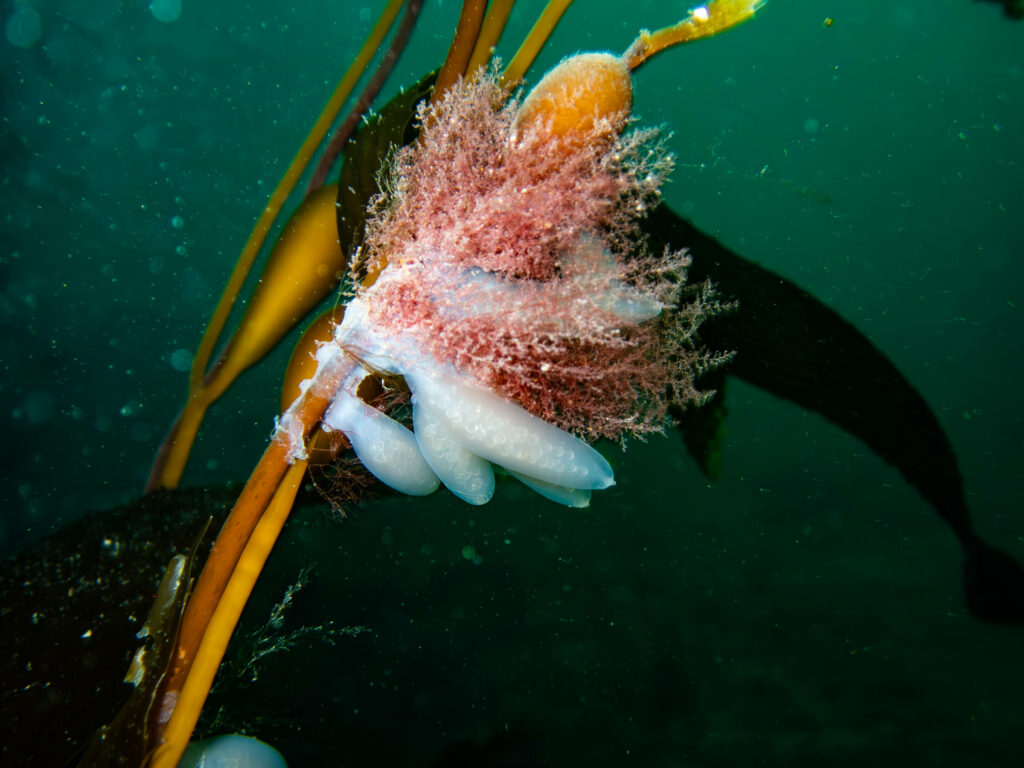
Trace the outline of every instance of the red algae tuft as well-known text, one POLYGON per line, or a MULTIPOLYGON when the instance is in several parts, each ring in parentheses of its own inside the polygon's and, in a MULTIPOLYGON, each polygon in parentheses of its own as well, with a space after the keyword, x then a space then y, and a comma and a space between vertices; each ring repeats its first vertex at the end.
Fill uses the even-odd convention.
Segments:
POLYGON ((694 399, 693 371, 701 356, 692 343, 692 332, 708 306, 707 293, 679 308, 687 261, 683 253, 649 254, 638 223, 656 202, 672 161, 659 144, 656 130, 632 130, 610 142, 606 126, 594 125, 594 140, 558 146, 542 130, 516 129, 517 103, 489 75, 455 85, 438 104, 420 111, 421 141, 397 152, 382 178, 383 193, 374 201, 357 270, 382 274, 370 287, 356 286, 369 307, 369 319, 379 334, 415 345, 439 362, 557 426, 587 439, 657 432, 665 423, 667 402, 694 399))

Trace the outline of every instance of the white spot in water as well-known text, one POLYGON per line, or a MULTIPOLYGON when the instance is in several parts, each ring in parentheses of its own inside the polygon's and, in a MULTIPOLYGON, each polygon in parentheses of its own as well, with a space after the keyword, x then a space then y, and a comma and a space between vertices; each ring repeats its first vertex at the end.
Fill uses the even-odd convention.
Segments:
POLYGON ((178 20, 182 13, 182 0, 151 0, 148 7, 151 13, 155 19, 161 22, 169 24, 178 20))
POLYGON ((27 49, 31 47, 40 39, 42 33, 41 16, 34 8, 27 6, 22 6, 15 9, 8 18, 5 27, 5 32, 8 42, 17 47, 27 49))
POLYGON ((171 367, 178 372, 185 372, 191 369, 193 357, 192 353, 188 349, 180 348, 171 353, 169 360, 171 367))

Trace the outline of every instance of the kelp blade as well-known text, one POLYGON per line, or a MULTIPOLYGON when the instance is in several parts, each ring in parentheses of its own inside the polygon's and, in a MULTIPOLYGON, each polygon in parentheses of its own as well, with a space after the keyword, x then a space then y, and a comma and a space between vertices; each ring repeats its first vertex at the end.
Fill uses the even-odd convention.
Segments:
MULTIPOLYGON (((709 319, 698 331, 702 342, 711 349, 736 352, 728 366, 710 373, 704 385, 720 391, 727 375, 734 375, 768 392, 821 415, 861 441, 903 475, 950 527, 963 548, 967 605, 978 619, 1012 623, 1024 622, 1024 572, 1013 557, 984 543, 974 530, 964 492, 962 477, 952 445, 929 404, 887 357, 866 336, 838 314, 795 284, 741 257, 662 204, 646 221, 652 250, 685 247, 691 256, 690 282, 712 281, 724 299, 738 301, 739 309, 709 319)), ((720 393, 704 408, 680 414, 680 425, 687 447, 706 473, 715 474, 724 404, 720 393)))

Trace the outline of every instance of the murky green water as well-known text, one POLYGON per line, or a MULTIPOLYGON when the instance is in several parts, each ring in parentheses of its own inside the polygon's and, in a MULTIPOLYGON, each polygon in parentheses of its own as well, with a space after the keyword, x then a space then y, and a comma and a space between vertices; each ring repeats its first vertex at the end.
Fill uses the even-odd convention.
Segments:
MULTIPOLYGON (((294 764, 341 765, 341 732, 367 756, 390 737, 424 746, 396 756, 402 764, 427 764, 449 743, 522 729, 521 765, 585 759, 606 764, 677 765, 1015 764, 1021 693, 1020 630, 979 626, 962 609, 955 541, 911 488, 863 445, 816 416, 733 381, 722 480, 710 486, 672 434, 615 457, 618 485, 582 513, 544 504, 506 483, 493 504, 472 510, 448 497, 372 504, 339 529, 314 510, 298 520, 268 594, 289 581, 305 550, 317 563, 317 613, 375 630, 331 650, 301 650, 270 679, 324 695, 306 710, 280 685, 247 693, 225 723, 249 722, 292 752, 294 764)), ((257 213, 374 19, 379 3, 223 4, 185 1, 178 19, 161 23, 143 2, 41 1, 4 6, 7 39, 0 41, 2 204, 0 263, 0 347, 4 477, 0 551, 11 554, 89 509, 103 509, 138 495, 157 446, 183 400, 190 353, 257 213)), ((771 1, 755 20, 716 39, 666 53, 636 75, 636 114, 643 123, 668 125, 678 166, 666 193, 669 204, 732 248, 808 289, 868 335, 925 395, 954 442, 979 530, 1019 556, 1024 552, 1024 420, 1019 402, 1024 274, 1024 24, 1005 20, 997 6, 958 0, 912 3, 771 1)), ((245 478, 273 427, 284 346, 210 414, 185 482, 216 486, 245 478)), ((576 49, 624 49, 637 30, 674 21, 683 7, 654 0, 579 2, 560 25, 537 71, 576 49)), ((430 2, 385 95, 437 65, 446 48, 458 3, 430 2)), ((521 0, 505 39, 521 40, 540 3, 521 0)))

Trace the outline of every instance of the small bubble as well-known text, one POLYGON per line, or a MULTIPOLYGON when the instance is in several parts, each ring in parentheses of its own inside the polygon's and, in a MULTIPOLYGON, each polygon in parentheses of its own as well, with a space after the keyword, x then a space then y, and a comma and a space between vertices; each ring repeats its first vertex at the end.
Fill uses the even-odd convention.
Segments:
POLYGON ((172 227, 176 229, 181 229, 184 225, 184 221, 183 217, 179 215, 172 216, 171 223, 172 227))
POLYGON ((462 548, 461 553, 463 558, 470 561, 474 560, 477 554, 475 548, 471 545, 467 545, 462 548))
POLYGON ((182 13, 182 0, 151 0, 148 6, 151 13, 156 20, 165 23, 172 23, 178 20, 182 13))
POLYGON ((175 253, 180 256, 185 256, 187 253, 187 249, 186 245, 182 243, 177 245, 175 249, 175 253))
POLYGON ((9 16, 5 25, 5 32, 8 42, 17 47, 26 49, 31 47, 40 39, 42 32, 41 16, 35 9, 27 6, 22 6, 16 10, 9 16))
POLYGON ((173 369, 179 372, 187 372, 191 367, 193 356, 189 349, 179 348, 170 354, 169 359, 170 364, 173 369))

